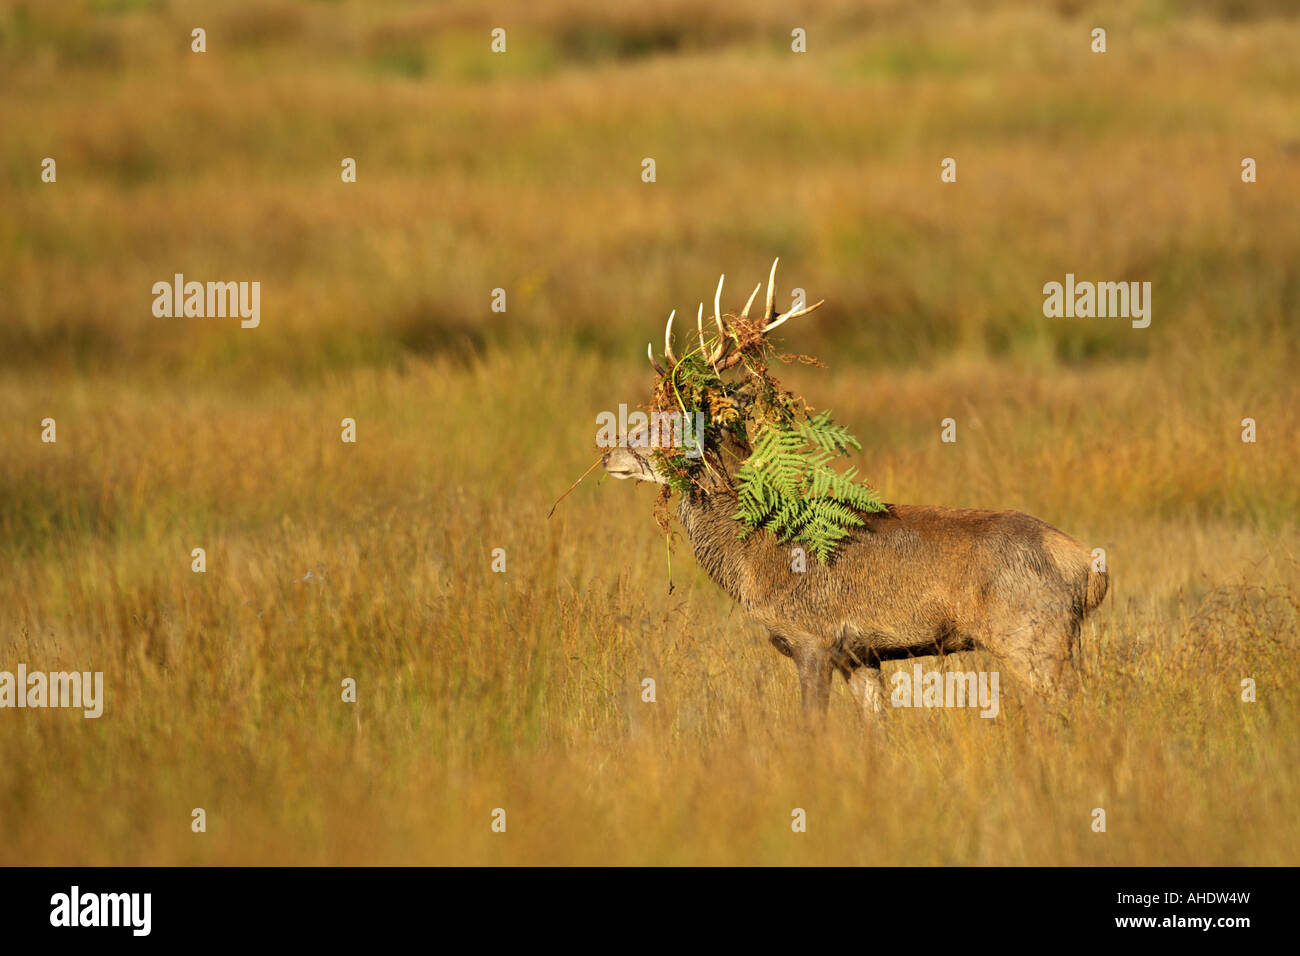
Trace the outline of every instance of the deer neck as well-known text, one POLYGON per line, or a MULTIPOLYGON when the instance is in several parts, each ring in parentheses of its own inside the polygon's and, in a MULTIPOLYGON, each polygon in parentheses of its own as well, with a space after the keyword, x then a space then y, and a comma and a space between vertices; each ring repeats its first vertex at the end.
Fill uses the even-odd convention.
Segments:
POLYGON ((678 512, 691 544, 696 561, 715 583, 743 606, 747 604, 742 587, 745 565, 741 558, 747 544, 737 538, 740 526, 732 516, 737 506, 735 499, 725 494, 702 494, 697 492, 683 496, 678 512))

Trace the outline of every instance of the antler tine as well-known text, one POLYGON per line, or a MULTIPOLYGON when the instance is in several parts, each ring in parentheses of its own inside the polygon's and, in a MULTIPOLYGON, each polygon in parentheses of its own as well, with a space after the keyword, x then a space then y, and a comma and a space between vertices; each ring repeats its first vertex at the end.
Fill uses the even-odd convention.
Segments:
POLYGON ((706 346, 703 330, 702 319, 703 321, 703 304, 701 301, 697 314, 697 329, 701 353, 707 360, 709 355, 709 351, 706 346))
POLYGON ((718 334, 718 341, 716 347, 710 354, 709 358, 710 364, 716 363, 725 353, 728 341, 721 317, 721 296, 726 275, 722 273, 715 293, 714 308, 714 319, 718 334))
POLYGON ((764 321, 767 322, 774 318, 776 314, 774 307, 774 295, 775 297, 774 282, 775 274, 779 261, 779 257, 774 260, 770 273, 768 283, 766 299, 766 306, 764 316, 764 321))
POLYGON ((679 362, 672 349, 672 326, 675 315, 675 309, 670 314, 667 321, 665 333, 665 349, 664 353, 670 368, 676 366, 679 362))
POLYGON ((800 309, 792 309, 777 318, 765 327, 763 331, 765 335, 790 319, 800 317, 809 313, 817 309, 823 304, 825 300, 821 300, 813 305, 800 309))
POLYGON ((653 354, 653 343, 647 343, 647 353, 650 363, 657 374, 661 377, 666 374, 665 370, 655 361, 653 354))
POLYGON ((762 287, 762 282, 759 282, 756 286, 745 306, 741 314, 741 318, 747 319, 749 311, 758 294, 762 287))

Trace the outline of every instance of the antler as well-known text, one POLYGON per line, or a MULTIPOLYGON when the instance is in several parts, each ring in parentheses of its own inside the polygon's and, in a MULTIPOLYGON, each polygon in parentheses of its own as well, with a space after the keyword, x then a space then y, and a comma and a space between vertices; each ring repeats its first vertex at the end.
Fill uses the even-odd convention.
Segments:
POLYGON ((679 364, 679 360, 674 353, 672 349, 672 325, 675 314, 675 310, 673 310, 668 318, 665 331, 665 346, 664 353, 669 365, 670 369, 679 364))
POLYGON ((653 354, 653 343, 648 343, 647 348, 647 352, 650 363, 657 374, 661 377, 667 373, 665 371, 656 361, 653 354))
POLYGON ((721 295, 725 278, 725 273, 720 278, 715 294, 713 318, 717 328, 718 338, 715 345, 711 350, 706 344, 702 327, 703 315, 703 303, 700 304, 699 311, 697 315, 697 327, 701 352, 709 363, 717 371, 717 363, 725 354, 729 350, 732 340, 727 337, 721 317, 721 295))
MULTIPOLYGON (((713 368, 719 373, 737 365, 743 358, 743 352, 735 349, 738 339, 735 332, 728 334, 722 321, 721 296, 725 278, 723 273, 715 291, 713 319, 717 327, 718 339, 711 349, 706 342, 703 329, 703 302, 697 313, 697 330, 701 353, 713 368)), ((824 300, 803 308, 793 308, 778 316, 774 307, 775 291, 775 274, 779 257, 773 263, 769 276, 765 311, 760 335, 765 336, 789 320, 808 314, 822 305, 824 300)), ((672 325, 676 310, 670 314, 666 327, 664 352, 670 370, 680 363, 672 348, 672 325)), ((762 285, 761 281, 751 294, 740 316, 742 320, 748 321, 749 312, 762 285)), ((659 376, 667 374, 654 359, 652 345, 648 345, 649 361, 659 376)))
POLYGON ((763 330, 764 336, 790 319, 800 317, 809 313, 820 307, 826 300, 820 300, 811 306, 798 309, 793 308, 780 316, 773 319, 775 310, 772 304, 773 298, 773 288, 775 273, 779 258, 774 260, 769 278, 767 318, 772 320, 767 323, 763 330))
MULTIPOLYGON (((793 308, 778 316, 774 307, 775 291, 775 274, 779 260, 778 256, 773 263, 769 275, 763 324, 759 334, 765 336, 789 320, 803 316, 819 308, 824 303, 823 299, 812 305, 801 308, 793 308)), ((721 364, 713 366, 720 372, 737 365, 743 358, 743 351, 732 351, 721 364)), ((759 290, 761 283, 754 290, 741 315, 741 319, 747 319, 750 308, 759 290)))

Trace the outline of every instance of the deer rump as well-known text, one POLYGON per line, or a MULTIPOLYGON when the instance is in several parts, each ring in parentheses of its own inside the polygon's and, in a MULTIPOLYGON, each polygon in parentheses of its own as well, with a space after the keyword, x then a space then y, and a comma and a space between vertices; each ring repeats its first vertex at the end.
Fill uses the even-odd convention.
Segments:
POLYGON ((879 664, 887 660, 981 648, 996 657, 1017 678, 1045 695, 1073 685, 1072 655, 1085 615, 1100 604, 1109 586, 1106 573, 1092 570, 1092 555, 1080 542, 1035 517, 1021 513, 889 504, 887 512, 862 515, 864 523, 841 542, 829 565, 808 557, 804 572, 794 570, 793 546, 761 531, 739 541, 733 501, 726 496, 695 494, 684 498, 678 511, 697 559, 709 576, 770 632, 772 643, 799 666, 805 709, 825 708, 833 672, 841 672, 866 710, 882 710, 879 664))

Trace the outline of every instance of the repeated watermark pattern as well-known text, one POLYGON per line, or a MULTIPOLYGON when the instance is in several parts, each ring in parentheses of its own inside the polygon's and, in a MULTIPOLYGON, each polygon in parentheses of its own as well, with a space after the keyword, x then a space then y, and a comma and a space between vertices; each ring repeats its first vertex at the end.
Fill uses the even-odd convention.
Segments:
POLYGON ((910 670, 900 670, 891 677, 892 690, 890 700, 892 706, 898 708, 980 708, 980 718, 995 718, 999 712, 999 672, 968 672, 924 670, 918 661, 910 670))
POLYGON ((1043 286, 1043 315, 1050 318, 1130 318, 1132 328, 1146 329, 1151 324, 1151 282, 1087 281, 1076 282, 1074 273, 1067 273, 1064 282, 1050 281, 1043 286))
POLYGON ((205 283, 197 281, 186 281, 182 273, 176 273, 170 282, 161 280, 153 284, 153 316, 163 318, 181 317, 212 318, 239 317, 241 328, 256 328, 260 323, 260 281, 209 281, 205 283))
POLYGON ((26 709, 55 708, 83 709, 83 716, 89 720, 102 716, 104 703, 103 684, 103 672, 57 672, 29 671, 25 663, 20 663, 15 672, 0 670, 0 708, 26 709))
POLYGON ((596 445, 601 448, 616 448, 621 446, 659 450, 677 450, 687 458, 698 459, 702 454, 702 440, 705 429, 705 416, 703 412, 686 413, 677 411, 648 413, 637 408, 630 411, 626 404, 619 404, 618 412, 602 411, 596 415, 596 445))

